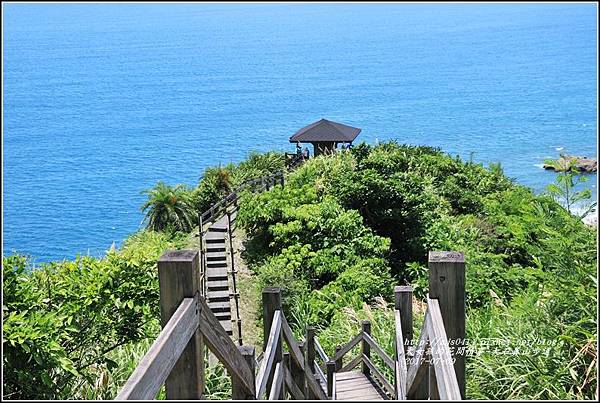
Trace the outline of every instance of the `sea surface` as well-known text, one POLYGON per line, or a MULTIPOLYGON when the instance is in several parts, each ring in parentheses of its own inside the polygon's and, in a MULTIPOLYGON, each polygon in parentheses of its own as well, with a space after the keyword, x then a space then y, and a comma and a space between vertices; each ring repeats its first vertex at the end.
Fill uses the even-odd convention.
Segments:
MULTIPOLYGON (((363 128, 358 139, 371 143, 388 140, 441 147, 444 151, 483 163, 500 162, 508 176, 540 193, 556 176, 540 168, 544 159, 564 153, 596 157, 597 142, 597 5, 587 4, 116 4, 3 4, 3 254, 16 251, 30 255, 35 262, 75 258, 78 253, 102 256, 114 241, 119 246, 128 235, 140 228, 142 191, 161 181, 196 185, 206 166, 240 161, 252 150, 295 150, 287 140, 297 129, 322 117, 363 128)), ((596 199, 597 176, 591 174, 589 183, 596 199)))

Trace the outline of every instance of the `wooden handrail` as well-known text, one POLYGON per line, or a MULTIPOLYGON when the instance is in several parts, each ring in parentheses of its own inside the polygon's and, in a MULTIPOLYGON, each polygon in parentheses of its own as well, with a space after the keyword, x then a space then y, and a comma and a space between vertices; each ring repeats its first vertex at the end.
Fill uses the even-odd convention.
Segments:
MULTIPOLYGON (((212 222, 216 213, 223 207, 227 207, 231 203, 235 202, 238 198, 238 194, 247 188, 257 183, 262 183, 265 181, 273 180, 279 178, 283 178, 283 171, 278 171, 273 174, 247 180, 243 182, 231 191, 230 193, 223 197, 215 203, 207 210, 199 215, 202 222, 212 222)), ((258 190, 261 191, 267 187, 263 186, 258 190)), ((199 231, 203 231, 201 227, 199 231)))
POLYGON ((291 394, 295 400, 303 400, 304 396, 303 392, 299 389, 294 380, 290 371, 287 367, 284 366, 284 374, 285 384, 287 389, 291 394))
POLYGON ((318 341, 318 340, 316 337, 314 341, 315 343, 315 349, 318 354, 322 360, 322 361, 326 363, 328 360, 329 362, 329 358, 318 341))
POLYGON ((364 337, 364 332, 361 331, 352 339, 347 343, 336 353, 333 356, 330 360, 333 361, 337 361, 343 358, 343 356, 347 353, 359 343, 364 337))
POLYGON ((283 372, 283 368, 281 362, 278 362, 275 367, 274 375, 272 385, 269 396, 268 400, 278 400, 280 394, 283 386, 284 377, 283 372))
POLYGON ((421 379, 426 375, 428 367, 427 367, 425 358, 426 354, 427 343, 429 335, 429 321, 427 317, 430 313, 427 310, 426 315, 417 346, 415 348, 415 353, 409 366, 407 372, 407 379, 406 383, 407 395, 412 395, 418 386, 421 379))
POLYGON ((445 400, 461 400, 461 394, 453 364, 453 358, 450 352, 446 333, 443 322, 439 303, 437 299, 430 299, 428 296, 428 310, 430 313, 427 318, 430 329, 430 339, 431 351, 433 358, 435 373, 440 399, 445 400))
POLYGON ((393 359, 375 342, 369 334, 363 332, 363 339, 367 341, 367 342, 374 350, 389 368, 394 372, 395 367, 395 363, 393 359))
POLYGON ((404 344, 401 320, 401 314, 399 310, 395 310, 394 313, 395 319, 396 353, 395 371, 396 383, 396 400, 406 400, 406 395, 407 369, 404 348, 404 344))
POLYGON ((299 367, 304 371, 306 375, 307 385, 312 392, 323 399, 327 398, 320 387, 316 382, 313 375, 304 363, 304 358, 297 342, 295 339, 284 315, 281 315, 282 319, 282 324, 281 328, 285 342, 291 352, 291 356, 299 367))
POLYGON ((394 395, 394 389, 393 387, 368 357, 363 354, 362 357, 362 361, 368 366, 371 371, 371 374, 375 375, 375 378, 381 383, 388 393, 392 396, 394 395))
POLYGON ((358 355, 353 359, 345 366, 338 372, 345 372, 349 371, 353 369, 359 364, 362 362, 362 355, 358 355))
POLYGON ((167 378, 198 326, 198 314, 196 308, 199 296, 192 298, 185 298, 145 355, 115 399, 116 400, 153 400, 167 378))
POLYGON ((254 378, 250 368, 236 346, 218 320, 211 311, 209 306, 203 298, 199 298, 199 304, 200 318, 199 329, 204 336, 204 341, 209 349, 219 360, 227 370, 229 374, 239 380, 241 384, 246 389, 248 394, 255 395, 255 385, 253 381, 254 378))
POLYGON ((272 324, 262 361, 256 379, 256 398, 260 399, 266 390, 268 378, 272 368, 275 357, 275 347, 278 343, 281 335, 281 311, 277 310, 274 315, 272 324))

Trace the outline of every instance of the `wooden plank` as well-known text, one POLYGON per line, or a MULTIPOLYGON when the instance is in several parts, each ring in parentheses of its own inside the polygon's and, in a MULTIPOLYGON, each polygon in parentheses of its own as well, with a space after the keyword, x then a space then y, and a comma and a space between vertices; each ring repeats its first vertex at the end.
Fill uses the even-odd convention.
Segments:
POLYGON ((315 374, 316 375, 325 383, 326 382, 326 378, 321 368, 317 365, 316 364, 315 369, 316 369, 315 374))
MULTIPOLYGON (((363 379, 367 379, 361 372, 353 371, 351 372, 342 372, 339 374, 338 381, 343 380, 349 380, 359 378, 363 379)), ((362 361, 362 356, 360 356, 360 357, 362 361)))
POLYGON ((356 367, 356 366, 362 362, 362 357, 360 354, 353 359, 345 366, 338 372, 344 373, 342 372, 345 372, 350 371, 356 367))
POLYGON ((394 389, 393 387, 374 364, 372 362, 367 356, 363 356, 363 361, 367 366, 370 370, 370 374, 373 375, 380 382, 390 395, 394 396, 394 389))
POLYGON ((367 342, 375 351, 389 368, 393 371, 395 368, 395 364, 393 359, 375 342, 370 335, 366 333, 362 335, 367 342))
POLYGON ((318 343, 315 337, 315 328, 309 325, 306 329, 306 359, 310 368, 313 373, 315 372, 315 364, 316 348, 318 343))
MULTIPOLYGON (((275 312, 279 311, 282 317, 281 311, 282 309, 281 288, 277 287, 266 287, 262 293, 263 317, 263 339, 266 344, 267 342, 275 312)), ((282 361, 283 355, 282 345, 283 343, 281 335, 279 335, 273 348, 274 358, 275 363, 282 361)), ((266 374, 268 379, 266 385, 266 392, 269 396, 273 377, 273 372, 270 371, 266 374)), ((263 344, 263 350, 266 350, 267 346, 263 344)), ((278 397, 283 401, 283 395, 278 397)), ((278 326, 281 328, 281 322, 278 326)), ((279 331, 281 334, 281 329, 279 331)))
MULTIPOLYGON (((365 357, 370 358, 370 345, 363 339, 362 343, 361 344, 361 350, 360 354, 365 357)), ((366 334, 370 334, 371 332, 371 323, 368 321, 362 321, 361 328, 362 326, 362 333, 366 334)), ((362 370, 363 374, 367 375, 369 374, 369 370, 368 366, 363 360, 362 366, 362 370)))
POLYGON ((336 398, 337 388, 336 383, 336 379, 337 373, 334 372, 333 375, 332 384, 333 382, 332 395, 332 400, 337 400, 336 398))
POLYGON ((438 300, 428 298, 428 310, 430 313, 427 318, 431 331, 431 348, 439 396, 443 400, 461 400, 461 393, 453 363, 453 358, 450 352, 446 333, 438 300))
POLYGON ((277 310, 274 314, 272 323, 261 363, 258 374, 256 377, 256 393, 255 395, 257 399, 261 399, 267 388, 267 383, 273 364, 275 360, 276 346, 278 344, 281 334, 281 311, 277 310))
POLYGON ((317 382, 313 374, 309 370, 307 366, 305 368, 306 379, 307 383, 307 387, 309 391, 309 395, 314 395, 316 399, 321 400, 326 400, 327 397, 322 387, 317 382))
POLYGON ((279 398, 282 391, 283 383, 283 378, 282 363, 277 361, 275 368, 273 379, 273 381, 270 392, 268 400, 280 400, 279 398))
POLYGON ((287 389, 290 393, 294 400, 303 400, 304 398, 304 394, 298 387, 290 371, 285 367, 284 368, 284 376, 285 382, 287 389))
MULTIPOLYGON (((248 394, 246 389, 239 382, 234 376, 231 380, 232 384, 232 400, 254 400, 255 396, 252 394, 248 394)), ((255 356, 255 349, 253 346, 243 345, 237 347, 240 353, 244 358, 250 369, 252 376, 254 376, 255 372, 256 361, 255 356)))
POLYGON ((396 400, 406 400, 406 390, 407 370, 403 338, 401 314, 399 310, 395 310, 395 315, 396 357, 395 367, 396 389, 396 394, 395 396, 396 400))
POLYGON ((327 395, 331 400, 333 396, 333 384, 335 369, 335 362, 331 360, 326 363, 327 373, 327 395))
POLYGON ((287 344, 291 354, 291 357, 300 368, 304 371, 304 358, 299 346, 297 342, 294 337, 293 333, 284 315, 282 315, 282 327, 283 337, 287 344))
POLYGON ((224 366, 231 376, 235 376, 246 389, 247 392, 255 396, 255 385, 253 381, 254 377, 244 358, 239 351, 227 333, 220 324, 218 320, 213 314, 204 300, 200 298, 199 303, 200 316, 199 328, 204 336, 204 341, 210 350, 224 366))
POLYGON ((429 314, 427 310, 425 319, 418 343, 416 346, 415 354, 407 371, 407 398, 410 398, 417 391, 420 386, 420 382, 425 376, 427 374, 426 355, 427 342, 429 337, 429 327, 427 318, 429 314))
POLYGON ((153 400, 167 378, 178 359, 197 329, 198 317, 196 310, 197 296, 193 298, 185 298, 143 358, 117 396, 115 400, 153 400))
POLYGON ((314 341, 314 343, 316 351, 319 355, 323 362, 326 362, 330 360, 328 356, 323 349, 318 341, 319 340, 315 338, 314 341))
POLYGON ((386 400, 379 394, 375 393, 369 394, 362 394, 358 395, 348 394, 338 394, 337 400, 342 401, 377 401, 386 400))
POLYGON ((354 347, 363 339, 363 332, 361 331, 352 339, 339 350, 334 355, 330 360, 333 361, 337 361, 340 359, 354 347))
MULTIPOLYGON (((464 341, 466 336, 465 329, 465 259, 463 253, 452 251, 448 252, 429 252, 429 298, 438 300, 440 305, 444 328, 448 337, 456 348, 465 347, 464 341)), ((465 354, 454 354, 455 361, 454 366, 462 397, 465 398, 465 354)))
MULTIPOLYGON (((168 250, 157 260, 159 283, 161 325, 164 329, 184 298, 194 298, 200 291, 199 274, 199 252, 195 250, 168 250)), ((204 348, 202 334, 198 328, 195 334, 179 357, 171 372, 165 381, 166 399, 201 399, 204 388, 204 362, 203 358, 204 348)))

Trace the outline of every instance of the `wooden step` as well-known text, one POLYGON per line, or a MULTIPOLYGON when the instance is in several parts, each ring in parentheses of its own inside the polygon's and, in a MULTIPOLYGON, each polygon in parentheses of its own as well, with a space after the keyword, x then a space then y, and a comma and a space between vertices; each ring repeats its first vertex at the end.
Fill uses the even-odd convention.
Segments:
POLYGON ((216 269, 220 267, 227 267, 227 261, 223 260, 220 261, 206 262, 206 267, 209 269, 216 269))
POLYGON ((230 295, 228 290, 222 290, 218 291, 212 291, 208 292, 207 298, 209 302, 225 301, 229 301, 230 299, 230 295))
POLYGON ((228 333, 231 337, 233 328, 232 323, 230 320, 224 320, 219 322, 221 325, 227 333, 228 333))
POLYGON ((214 315, 219 321, 227 321, 231 322, 231 312, 229 311, 225 311, 221 312, 215 312, 214 315))
POLYGON ((207 246, 206 250, 207 254, 213 253, 217 253, 221 252, 226 253, 226 249, 225 245, 209 245, 211 246, 207 246))
POLYGON ((225 302, 209 302, 208 304, 212 312, 217 312, 230 311, 231 303, 228 301, 225 302))
POLYGON ((207 253, 206 256, 206 260, 207 262, 218 261, 223 261, 227 259, 227 254, 226 254, 222 252, 218 252, 216 253, 207 253))
POLYGON ((211 232, 225 233, 228 231, 227 227, 218 227, 212 226, 208 228, 208 231, 211 232))
POLYGON ((220 267, 216 268, 210 267, 207 270, 207 275, 208 279, 217 277, 227 279, 228 277, 228 271, 226 267, 220 267))
POLYGON ((208 248, 208 245, 223 244, 225 244, 225 238, 205 238, 204 241, 208 248))
POLYGON ((219 278, 211 279, 209 278, 207 282, 207 288, 209 292, 216 291, 227 290, 228 292, 229 288, 229 285, 227 280, 222 280, 219 278))

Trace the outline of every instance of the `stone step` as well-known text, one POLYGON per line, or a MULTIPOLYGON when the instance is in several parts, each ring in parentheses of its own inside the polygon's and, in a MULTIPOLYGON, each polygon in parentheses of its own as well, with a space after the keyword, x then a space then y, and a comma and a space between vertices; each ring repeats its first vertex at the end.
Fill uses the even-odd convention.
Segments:
POLYGON ((226 252, 226 248, 225 245, 214 245, 210 244, 212 245, 207 245, 206 250, 207 254, 223 252, 226 252))

